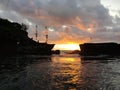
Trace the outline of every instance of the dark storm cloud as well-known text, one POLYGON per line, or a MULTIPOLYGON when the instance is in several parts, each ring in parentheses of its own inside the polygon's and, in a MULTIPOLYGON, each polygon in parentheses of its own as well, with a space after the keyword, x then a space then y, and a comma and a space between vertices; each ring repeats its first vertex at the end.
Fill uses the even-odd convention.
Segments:
MULTIPOLYGON (((51 32, 50 35, 52 40, 57 42, 66 40, 67 41, 77 41, 75 42, 84 41, 93 41, 91 42, 98 41, 107 41, 112 39, 113 40, 118 40, 119 26, 120 22, 119 21, 119 17, 113 18, 113 17, 109 15, 109 10, 104 7, 100 2, 100 0, 0 0, 0 17, 8 18, 11 20, 19 22, 24 22, 29 25, 30 25, 30 29, 31 29, 35 28, 35 24, 39 25, 38 29, 41 30, 38 32, 42 35, 43 31, 42 31, 44 26, 50 26, 54 27, 55 31, 53 36, 51 32), (62 28, 63 25, 65 25, 68 27, 66 33, 66 28, 62 28), (59 37, 55 39, 53 37, 59 37), (114 24, 113 22, 114 19, 114 24), (116 33, 117 31, 117 35, 116 33), (114 35, 114 39, 113 37, 114 35)), ((33 32, 32 31, 34 30, 29 30, 31 36, 33 32)), ((40 37, 42 40, 42 36, 40 37)))
POLYGON ((63 1, 59 0, 51 0, 46 7, 48 8, 46 9, 49 14, 49 15, 62 17, 63 18, 65 19, 74 18, 77 16, 79 16, 85 24, 88 23, 90 23, 92 18, 94 20, 99 20, 100 23, 102 21, 101 25, 103 23, 109 24, 108 23, 108 22, 111 23, 111 18, 108 13, 108 10, 101 5, 99 0, 63 0, 65 1, 61 0, 63 1))

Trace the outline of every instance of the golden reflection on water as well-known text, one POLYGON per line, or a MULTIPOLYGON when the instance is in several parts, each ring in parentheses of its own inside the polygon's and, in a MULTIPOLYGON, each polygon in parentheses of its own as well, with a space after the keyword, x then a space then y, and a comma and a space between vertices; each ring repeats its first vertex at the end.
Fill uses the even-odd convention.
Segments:
POLYGON ((55 70, 52 70, 52 77, 53 81, 51 82, 55 85, 54 86, 59 88, 59 87, 72 90, 76 90, 75 87, 76 89, 76 85, 81 83, 80 78, 81 73, 80 71, 82 70, 80 70, 82 66, 81 64, 81 60, 80 57, 64 57, 66 56, 62 57, 54 57, 54 56, 51 58, 52 62, 52 68, 55 70))

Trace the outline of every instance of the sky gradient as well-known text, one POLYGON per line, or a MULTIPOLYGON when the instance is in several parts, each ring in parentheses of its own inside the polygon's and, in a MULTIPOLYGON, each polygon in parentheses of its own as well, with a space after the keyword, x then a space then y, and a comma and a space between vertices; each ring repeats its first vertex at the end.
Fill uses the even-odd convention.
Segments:
POLYGON ((120 11, 119 0, 70 0, 0 0, 0 17, 14 21, 20 23, 24 23, 29 26, 29 28, 28 32, 30 37, 35 39, 35 28, 37 24, 38 28, 38 32, 39 36, 38 39, 41 43, 45 41, 45 36, 46 32, 45 27, 46 25, 48 27, 48 31, 49 39, 48 43, 53 43, 57 44, 64 43, 62 44, 69 43, 76 43, 95 42, 116 42, 120 43, 120 11))

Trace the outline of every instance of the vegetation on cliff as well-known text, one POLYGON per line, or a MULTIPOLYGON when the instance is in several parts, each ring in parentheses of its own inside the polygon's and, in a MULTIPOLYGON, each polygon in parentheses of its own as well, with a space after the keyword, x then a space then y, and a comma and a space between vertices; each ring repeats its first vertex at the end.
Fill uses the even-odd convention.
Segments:
POLYGON ((27 29, 29 28, 24 24, 20 24, 13 22, 11 22, 7 20, 0 18, 0 40, 1 44, 5 45, 7 43, 8 44, 12 44, 16 45, 18 43, 25 44, 25 40, 26 42, 29 38, 28 37, 27 29))

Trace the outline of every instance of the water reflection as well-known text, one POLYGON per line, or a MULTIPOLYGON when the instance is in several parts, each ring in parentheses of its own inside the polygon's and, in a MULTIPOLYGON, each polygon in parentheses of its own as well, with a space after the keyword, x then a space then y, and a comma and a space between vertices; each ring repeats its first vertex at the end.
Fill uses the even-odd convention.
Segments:
POLYGON ((81 57, 77 55, 71 55, 73 56, 68 55, 62 56, 41 56, 37 55, 39 56, 22 56, 6 58, 1 58, 0 61, 1 61, 0 66, 0 90, 118 90, 120 89, 119 84, 120 86, 120 57, 81 57))
POLYGON ((40 56, 18 56, 16 57, 8 57, 0 58, 1 63, 0 64, 0 90, 45 90, 41 87, 45 86, 44 88, 48 88, 46 86, 47 86, 46 82, 49 81, 48 82, 51 80, 47 80, 47 78, 40 77, 43 76, 45 77, 45 73, 48 73, 47 70, 42 67, 45 62, 46 62, 45 66, 51 61, 51 57, 45 56, 46 57, 40 56), (41 82, 44 80, 45 82, 41 82), (44 83, 43 85, 40 83, 44 83), (37 87, 38 86, 40 87, 37 87))
POLYGON ((82 80, 83 78, 85 82, 86 81, 83 86, 84 86, 85 84, 87 89, 98 90, 118 90, 120 89, 119 84, 120 86, 120 66, 119 68, 120 60, 119 61, 120 57, 103 56, 89 56, 87 57, 81 57, 81 61, 83 62, 81 62, 83 67, 81 73, 82 71, 81 77, 82 75, 82 80), (118 79, 119 77, 119 81, 118 79))
POLYGON ((67 90, 69 89, 76 90, 77 85, 81 83, 80 78, 79 80, 81 73, 80 71, 81 67, 81 61, 79 57, 52 57, 52 69, 53 67, 52 74, 52 83, 55 89, 59 89, 59 88, 63 89, 67 89, 67 90))

